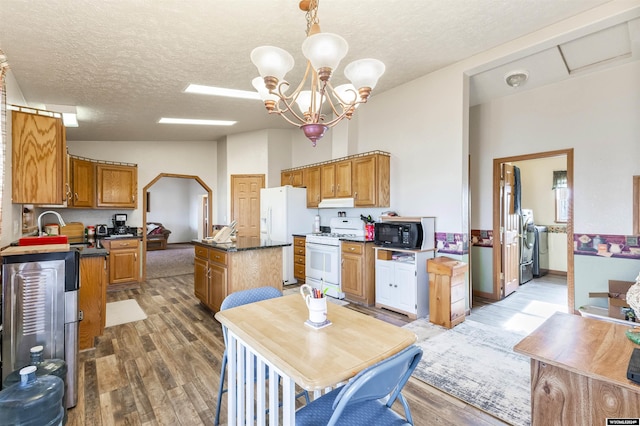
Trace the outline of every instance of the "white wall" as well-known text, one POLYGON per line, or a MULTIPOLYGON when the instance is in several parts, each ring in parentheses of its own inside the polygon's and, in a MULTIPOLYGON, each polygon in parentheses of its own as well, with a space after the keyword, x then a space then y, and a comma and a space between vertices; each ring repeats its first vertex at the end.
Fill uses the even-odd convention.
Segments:
POLYGON ((536 225, 543 225, 547 226, 556 224, 555 219, 555 192, 552 188, 553 171, 566 170, 566 156, 543 158, 514 162, 512 164, 520 169, 521 183, 521 207, 527 209, 532 209, 534 213, 534 217, 536 225))
MULTIPOLYGON (((557 84, 503 98, 471 109, 472 179, 482 179, 482 185, 478 186, 474 199, 490 200, 492 196, 492 183, 487 177, 492 174, 492 159, 569 148, 574 148, 574 233, 590 233, 628 235, 632 234, 632 176, 640 174, 640 143, 640 124, 637 113, 640 109, 640 63, 636 61, 609 70, 574 78, 557 84)), ((607 281, 620 271, 619 267, 614 272, 612 258, 599 263, 610 264, 611 268, 598 268, 600 275, 585 273, 596 260, 587 256, 575 256, 575 288, 576 306, 588 303, 588 291, 606 291, 607 281)), ((473 204, 471 221, 481 229, 492 229, 491 204, 473 204)), ((623 260, 635 274, 621 279, 634 280, 640 265, 635 260, 623 260)), ((550 240, 550 244, 557 245, 557 241, 550 240)))
POLYGON ((150 196, 150 210, 147 214, 147 222, 160 222, 166 228, 172 231, 169 238, 169 243, 189 242, 197 237, 198 223, 198 213, 200 208, 201 196, 207 193, 195 179, 164 177, 156 182, 149 190, 150 196))

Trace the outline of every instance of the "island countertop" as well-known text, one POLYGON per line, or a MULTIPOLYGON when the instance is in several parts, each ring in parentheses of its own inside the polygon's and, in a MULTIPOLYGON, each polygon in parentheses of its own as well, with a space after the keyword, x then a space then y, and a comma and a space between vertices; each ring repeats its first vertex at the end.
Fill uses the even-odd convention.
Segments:
POLYGON ((216 249, 228 252, 234 252, 252 250, 258 250, 263 249, 283 247, 293 245, 291 243, 260 239, 249 237, 238 237, 236 241, 231 243, 226 243, 220 244, 205 242, 201 240, 193 240, 192 243, 202 246, 216 249))

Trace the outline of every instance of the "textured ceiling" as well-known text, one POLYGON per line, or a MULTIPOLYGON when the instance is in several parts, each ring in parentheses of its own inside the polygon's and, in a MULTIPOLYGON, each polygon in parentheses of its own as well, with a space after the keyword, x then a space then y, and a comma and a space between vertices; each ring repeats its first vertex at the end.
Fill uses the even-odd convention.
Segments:
MULTIPOLYGON (((176 140, 215 140, 224 135, 267 128, 288 128, 279 117, 267 115, 261 101, 233 99, 182 93, 190 82, 252 91, 251 80, 258 73, 248 57, 252 48, 269 43, 287 50, 296 58, 296 68, 287 77, 292 82, 299 80, 304 67, 300 47, 305 35, 305 19, 296 0, 123 0, 112 1, 78 0, 1 0, 0 5, 0 49, 4 50, 13 73, 29 105, 37 108, 44 104, 77 105, 80 127, 67 129, 68 140, 176 140), (237 120, 233 127, 190 126, 157 124, 159 117, 178 117, 237 120)), ((323 31, 339 33, 349 42, 350 51, 333 79, 335 85, 345 82, 341 70, 350 61, 365 57, 378 58, 386 64, 386 70, 372 96, 451 64, 607 2, 597 0, 321 0, 318 14, 323 31)))

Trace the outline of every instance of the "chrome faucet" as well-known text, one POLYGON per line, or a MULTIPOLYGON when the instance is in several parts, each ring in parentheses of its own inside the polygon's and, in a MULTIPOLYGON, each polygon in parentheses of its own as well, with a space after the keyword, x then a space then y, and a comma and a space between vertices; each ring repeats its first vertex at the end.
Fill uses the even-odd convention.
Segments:
POLYGON ((66 225, 63 219, 60 214, 54 211, 45 211, 38 216, 37 221, 38 231, 38 235, 40 236, 47 235, 43 232, 41 220, 44 215, 48 214, 52 214, 56 216, 58 220, 61 227, 66 226, 66 225))

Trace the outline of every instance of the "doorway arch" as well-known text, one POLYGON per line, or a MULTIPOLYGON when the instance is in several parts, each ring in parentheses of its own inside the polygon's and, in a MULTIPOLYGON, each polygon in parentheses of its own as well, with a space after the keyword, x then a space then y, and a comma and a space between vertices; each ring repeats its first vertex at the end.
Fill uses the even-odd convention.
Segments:
POLYGON ((147 221, 148 199, 147 195, 150 188, 161 179, 166 177, 170 178, 174 178, 195 180, 207 193, 208 198, 207 209, 207 215, 208 219, 207 224, 206 234, 210 235, 212 228, 211 222, 212 214, 212 189, 203 182, 198 176, 192 175, 165 173, 160 173, 146 185, 143 187, 143 199, 142 222, 145 230, 142 234, 143 260, 142 279, 146 281, 147 240, 146 225, 147 221))

